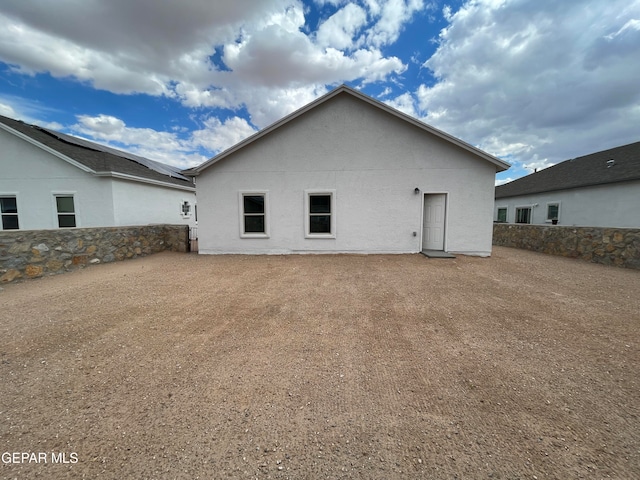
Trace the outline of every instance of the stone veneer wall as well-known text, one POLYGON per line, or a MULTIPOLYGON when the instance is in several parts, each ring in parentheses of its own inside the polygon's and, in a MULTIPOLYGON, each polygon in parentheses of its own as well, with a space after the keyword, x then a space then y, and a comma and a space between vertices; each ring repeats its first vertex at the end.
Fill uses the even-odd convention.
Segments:
POLYGON ((47 275, 62 273, 91 264, 106 263, 138 257, 163 251, 188 252, 188 226, 168 225, 149 225, 143 226, 63 229, 51 230, 16 230, 0 231, 0 282, 5 283, 21 279, 35 278, 47 275))
POLYGON ((509 224, 495 223, 493 230, 493 245, 526 249, 544 253, 582 259, 593 262, 630 268, 640 269, 640 229, 588 227, 581 227, 509 224))

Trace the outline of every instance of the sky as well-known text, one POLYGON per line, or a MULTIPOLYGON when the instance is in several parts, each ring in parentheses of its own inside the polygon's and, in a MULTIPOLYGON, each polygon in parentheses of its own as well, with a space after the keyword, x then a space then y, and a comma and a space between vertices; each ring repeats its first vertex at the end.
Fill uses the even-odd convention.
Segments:
POLYGON ((193 167, 343 83, 512 164, 511 169, 496 176, 498 185, 561 161, 640 140, 640 0, 359 0, 175 0, 1 0, 0 5, 0 114, 71 134, 183 168, 193 167))

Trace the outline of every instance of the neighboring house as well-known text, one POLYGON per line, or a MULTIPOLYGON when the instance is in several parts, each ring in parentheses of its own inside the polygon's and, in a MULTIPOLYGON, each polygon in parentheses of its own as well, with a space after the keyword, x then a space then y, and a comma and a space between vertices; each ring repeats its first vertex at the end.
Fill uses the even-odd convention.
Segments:
POLYGON ((246 254, 314 253, 416 253, 424 249, 487 256, 491 253, 493 198, 495 173, 509 168, 507 163, 346 86, 341 86, 184 174, 197 176, 197 192, 199 204, 199 252, 207 254, 241 253, 246 254))
POLYGON ((495 188, 495 206, 494 221, 499 222, 531 224, 557 224, 570 226, 621 227, 636 228, 640 227, 640 142, 610 149, 566 161, 495 188))
POLYGON ((57 132, 0 116, 0 211, 2 218, 0 229, 51 229, 69 227, 95 227, 158 224, 195 224, 195 187, 191 178, 183 176, 176 168, 57 132))

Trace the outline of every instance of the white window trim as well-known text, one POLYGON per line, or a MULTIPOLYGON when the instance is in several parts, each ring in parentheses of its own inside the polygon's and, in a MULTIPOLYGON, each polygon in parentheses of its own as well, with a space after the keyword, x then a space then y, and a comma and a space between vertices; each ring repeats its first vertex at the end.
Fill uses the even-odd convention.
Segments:
POLYGON ((240 190, 238 193, 239 228, 240 238, 270 238, 270 219, 269 196, 269 190, 240 190), (260 195, 264 196, 265 233, 244 233, 244 196, 250 196, 252 195, 260 195))
MULTIPOLYGON (((15 215, 18 219, 18 230, 21 230, 22 228, 20 224, 20 216, 21 208, 19 196, 18 192, 0 192, 0 197, 12 197, 16 199, 17 214, 2 214, 0 211, 0 215, 15 215)), ((4 231, 1 219, 0 220, 0 231, 4 231)), ((14 230, 6 230, 9 231, 16 231, 14 230)))
MULTIPOLYGON (((508 223, 509 215, 509 210, 508 206, 497 206, 496 209, 496 216, 495 221, 497 222, 499 221, 498 216, 499 218, 499 210, 503 209, 506 210, 505 218, 504 223, 508 223)), ((499 222, 502 223, 504 222, 499 222)))
POLYGON ((63 228, 65 229, 70 228, 77 228, 81 227, 79 211, 77 199, 77 192, 71 191, 58 191, 52 192, 53 204, 52 203, 53 212, 54 228, 60 229, 63 228), (75 223, 76 227, 60 227, 58 217, 57 202, 56 197, 67 197, 69 196, 73 197, 74 209, 75 223))
POLYGON ((304 192, 304 216, 305 238, 312 239, 335 239, 336 237, 336 190, 334 189, 306 189, 304 192), (331 214, 330 212, 331 220, 330 225, 331 233, 310 233, 310 200, 309 202, 310 195, 319 194, 330 195, 331 199, 331 214))
POLYGON ((561 202, 557 201, 552 201, 554 202, 547 202, 545 208, 545 222, 548 223, 552 223, 552 219, 548 217, 548 209, 550 205, 557 205, 558 209, 558 211, 557 218, 559 222, 561 211, 561 202))
POLYGON ((187 199, 183 199, 180 204, 180 213, 183 219, 186 219, 191 217, 192 215, 194 204, 193 204, 187 199), (189 213, 185 214, 183 211, 183 206, 185 203, 189 205, 190 209, 189 208, 189 213))
POLYGON ((514 223, 524 225, 528 225, 533 224, 534 206, 536 205, 530 204, 528 205, 518 205, 514 207, 514 223), (529 209, 530 211, 529 222, 527 223, 520 223, 517 221, 518 217, 518 209, 529 209))

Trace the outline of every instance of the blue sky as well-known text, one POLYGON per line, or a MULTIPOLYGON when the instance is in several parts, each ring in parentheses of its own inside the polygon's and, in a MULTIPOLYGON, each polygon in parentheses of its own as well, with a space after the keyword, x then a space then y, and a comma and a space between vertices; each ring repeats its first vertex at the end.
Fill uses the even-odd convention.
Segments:
POLYGON ((0 114, 87 138, 185 168, 194 166, 339 85, 345 83, 511 163, 513 168, 496 176, 498 184, 569 158, 640 140, 640 0, 460 0, 448 1, 426 0, 237 0, 233 2, 190 0, 159 2, 152 0, 56 0, 54 9, 50 0, 2 0, 0 8, 0 114))

